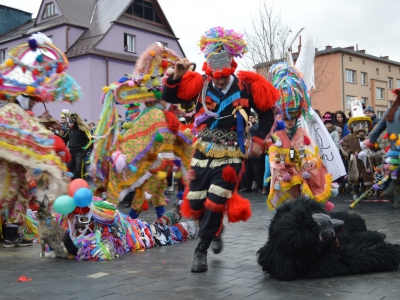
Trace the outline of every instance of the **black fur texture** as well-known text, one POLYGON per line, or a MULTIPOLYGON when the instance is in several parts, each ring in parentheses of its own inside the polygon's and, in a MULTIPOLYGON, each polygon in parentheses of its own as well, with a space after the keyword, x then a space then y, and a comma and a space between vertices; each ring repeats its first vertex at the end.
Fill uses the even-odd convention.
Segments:
POLYGON ((350 214, 343 211, 327 213, 322 205, 313 200, 303 198, 299 198, 294 201, 281 205, 277 210, 275 215, 271 221, 268 240, 264 246, 258 250, 257 255, 258 263, 264 272, 279 280, 293 280, 297 278, 320 278, 363 273, 393 271, 398 269, 400 261, 400 246, 396 244, 391 244, 384 241, 385 235, 375 231, 368 231, 364 220, 358 214, 350 214), (313 213, 323 213, 328 215, 333 219, 339 219, 344 221, 345 229, 336 236, 339 243, 333 243, 329 246, 324 247, 320 239, 320 228, 312 217, 313 213))

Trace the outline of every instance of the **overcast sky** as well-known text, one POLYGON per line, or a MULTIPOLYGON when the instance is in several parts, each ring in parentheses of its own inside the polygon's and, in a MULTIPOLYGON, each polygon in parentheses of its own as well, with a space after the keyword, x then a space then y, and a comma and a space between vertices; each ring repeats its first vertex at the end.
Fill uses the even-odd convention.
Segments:
MULTIPOLYGON (((273 4, 277 13, 281 14, 282 20, 289 25, 294 35, 301 28, 305 28, 302 35, 310 35, 316 40, 318 48, 322 49, 327 45, 338 47, 356 46, 358 43, 358 49, 365 49, 366 53, 377 56, 383 56, 388 55, 391 60, 400 61, 400 46, 399 37, 400 19, 398 15, 400 8, 400 0, 285 0, 265 0, 267 4, 273 4)), ((181 45, 188 59, 197 63, 200 68, 204 60, 197 45, 200 36, 210 27, 221 26, 241 32, 245 29, 250 30, 251 16, 257 12, 260 0, 158 0, 176 35, 180 40, 181 45)), ((0 4, 15 7, 32 13, 35 17, 39 8, 41 0, 0 0, 0 4)), ((115 0, 116 5, 119 0, 115 0)))

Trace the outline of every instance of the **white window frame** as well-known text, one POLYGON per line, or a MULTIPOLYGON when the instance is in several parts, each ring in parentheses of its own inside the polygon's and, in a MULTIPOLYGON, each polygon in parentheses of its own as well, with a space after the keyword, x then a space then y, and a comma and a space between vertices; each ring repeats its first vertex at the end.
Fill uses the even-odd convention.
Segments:
POLYGON ((379 118, 383 118, 385 112, 383 111, 377 111, 377 117, 379 118))
POLYGON ((365 106, 368 106, 368 98, 366 97, 361 97, 362 101, 365 106))
POLYGON ((361 72, 361 85, 368 85, 367 82, 367 73, 365 72, 361 72))
POLYGON ((383 88, 377 87, 376 90, 376 99, 380 100, 384 100, 386 98, 384 97, 385 89, 383 88))
POLYGON ((346 82, 349 83, 356 83, 356 71, 354 70, 346 69, 346 82))
POLYGON ((396 88, 400 88, 400 79, 396 79, 396 88))
POLYGON ((56 7, 54 3, 52 2, 46 4, 44 9, 42 19, 44 19, 49 18, 53 16, 58 15, 58 12, 56 7))
POLYGON ((124 50, 128 52, 135 53, 136 43, 136 36, 131 34, 125 33, 124 34, 124 44, 125 49, 124 50), (126 41, 126 45, 125 43, 126 41))
POLYGON ((0 49, 0 64, 6 63, 5 62, 8 58, 8 48, 2 48, 4 49, 0 49))
POLYGON ((388 78, 388 88, 389 90, 393 89, 393 78, 389 77, 388 78))
POLYGON ((350 104, 350 100, 351 102, 352 98, 354 98, 357 96, 347 95, 346 96, 346 107, 347 109, 351 109, 350 104))

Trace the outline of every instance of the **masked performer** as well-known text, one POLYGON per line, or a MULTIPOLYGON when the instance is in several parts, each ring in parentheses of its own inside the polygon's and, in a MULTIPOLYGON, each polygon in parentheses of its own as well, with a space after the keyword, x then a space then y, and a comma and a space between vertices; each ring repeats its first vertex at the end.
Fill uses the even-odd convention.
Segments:
MULTIPOLYGON (((298 127, 298 118, 308 113, 310 101, 306 86, 302 77, 298 71, 287 63, 279 63, 272 66, 270 70, 270 74, 273 84, 280 92, 281 96, 278 104, 282 111, 284 121, 286 129, 275 132, 274 136, 275 144, 269 149, 271 169, 271 187, 267 202, 269 208, 274 209, 285 201, 289 201, 301 195, 309 197, 319 202, 325 203, 331 195, 331 186, 332 178, 326 169, 320 158, 317 145, 311 139, 306 130, 298 127)), ((329 201, 330 206, 329 209, 333 208, 329 201)))
POLYGON ((255 157, 264 153, 264 140, 270 132, 274 123, 274 113, 272 108, 279 97, 277 90, 260 75, 251 72, 241 71, 234 75, 237 64, 233 57, 241 57, 247 50, 247 45, 240 33, 220 27, 215 27, 207 31, 200 39, 200 50, 204 53, 206 60, 203 66, 204 76, 189 70, 191 64, 186 58, 178 61, 173 74, 164 81, 163 99, 172 103, 180 103, 200 99, 203 106, 195 117, 194 126, 198 132, 197 140, 194 144, 195 152, 191 162, 192 168, 189 173, 190 187, 185 193, 182 209, 182 213, 187 216, 191 216, 200 221, 200 234, 201 240, 195 251, 192 272, 203 272, 208 270, 207 261, 207 251, 214 238, 213 249, 214 253, 219 253, 222 248, 222 241, 220 237, 222 231, 224 215, 227 211, 229 221, 236 222, 241 220, 246 221, 251 215, 250 202, 236 194, 238 177, 242 164, 248 153, 255 157), (251 107, 255 110, 259 117, 260 126, 252 138, 245 134, 251 107))
POLYGON ((186 179, 191 149, 192 135, 189 130, 179 131, 180 123, 175 115, 167 111, 170 105, 161 99, 161 79, 170 67, 178 60, 178 56, 172 51, 157 44, 154 44, 142 54, 136 64, 134 75, 122 77, 118 82, 102 89, 105 91, 103 109, 95 134, 95 142, 91 160, 92 174, 98 187, 97 192, 103 191, 107 192, 107 200, 114 203, 121 202, 128 193, 134 192, 134 195, 129 215, 133 218, 137 218, 140 213, 148 208, 148 201, 152 203, 158 217, 163 215, 166 204, 164 194, 167 185, 166 178, 175 165, 176 173, 180 173, 182 178, 186 179), (124 132, 118 136, 116 103, 123 104, 143 103, 147 107, 124 125, 124 132))
POLYGON ((348 126, 352 131, 352 133, 343 138, 343 142, 341 146, 341 149, 345 157, 347 157, 349 162, 348 173, 348 180, 353 186, 353 199, 356 200, 360 195, 360 184, 362 181, 366 190, 370 188, 373 183, 373 178, 372 167, 370 163, 365 150, 366 148, 363 142, 367 135, 369 126, 371 125, 371 118, 364 115, 362 105, 361 99, 357 98, 353 98, 350 104, 352 115, 348 122, 348 126))
POLYGON ((80 89, 73 79, 64 72, 68 65, 68 61, 60 50, 55 47, 49 38, 42 34, 35 34, 25 43, 11 50, 9 58, 0 68, 0 97, 1 101, 0 116, 0 174, 0 213, 6 212, 6 225, 3 233, 4 239, 3 247, 25 246, 30 245, 31 241, 25 240, 20 234, 21 226, 25 226, 26 214, 29 198, 27 174, 31 174, 35 172, 49 173, 48 193, 50 197, 57 196, 66 190, 66 184, 63 178, 66 167, 58 153, 68 151, 62 141, 38 122, 32 115, 31 109, 34 103, 41 102, 67 101, 72 103, 80 98, 80 89))

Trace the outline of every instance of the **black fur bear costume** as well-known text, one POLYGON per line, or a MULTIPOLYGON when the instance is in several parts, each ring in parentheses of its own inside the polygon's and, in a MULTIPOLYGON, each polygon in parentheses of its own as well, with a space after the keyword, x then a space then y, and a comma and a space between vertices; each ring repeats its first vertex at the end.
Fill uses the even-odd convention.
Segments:
POLYGON ((385 235, 375 231, 368 231, 364 220, 358 214, 352 214, 342 211, 326 213, 322 205, 313 200, 299 198, 294 201, 281 205, 277 210, 269 227, 269 237, 267 243, 257 251, 258 263, 264 272, 269 274, 273 278, 280 280, 293 280, 297 278, 321 278, 371 272, 382 272, 398 270, 400 261, 400 246, 396 244, 391 244, 384 241, 385 235))

